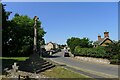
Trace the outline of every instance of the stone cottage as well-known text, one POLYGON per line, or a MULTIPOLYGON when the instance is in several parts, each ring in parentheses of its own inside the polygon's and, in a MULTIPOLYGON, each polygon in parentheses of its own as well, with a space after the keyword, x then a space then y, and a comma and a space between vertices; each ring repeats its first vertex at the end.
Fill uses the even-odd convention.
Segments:
POLYGON ((98 40, 94 42, 94 47, 101 46, 107 46, 107 43, 112 43, 113 42, 109 37, 109 32, 105 31, 104 34, 104 38, 101 38, 101 35, 98 35, 98 40))

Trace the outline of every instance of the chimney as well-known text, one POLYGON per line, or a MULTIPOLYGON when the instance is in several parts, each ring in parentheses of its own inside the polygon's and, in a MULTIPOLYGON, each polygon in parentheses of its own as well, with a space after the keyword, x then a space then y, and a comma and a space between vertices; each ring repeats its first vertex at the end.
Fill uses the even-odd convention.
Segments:
POLYGON ((109 37, 109 32, 105 31, 104 34, 104 38, 109 37))
POLYGON ((98 35, 98 41, 101 40, 101 35, 98 35))

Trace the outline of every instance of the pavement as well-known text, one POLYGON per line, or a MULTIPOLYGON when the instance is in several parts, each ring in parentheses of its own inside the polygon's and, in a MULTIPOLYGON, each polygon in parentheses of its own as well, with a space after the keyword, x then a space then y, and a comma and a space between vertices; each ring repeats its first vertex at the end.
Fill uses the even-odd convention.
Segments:
POLYGON ((69 57, 64 57, 64 53, 63 49, 62 51, 57 53, 53 55, 53 57, 48 58, 53 61, 62 65, 67 65, 62 67, 64 67, 70 69, 74 71, 82 74, 85 75, 89 76, 93 78, 112 78, 114 79, 112 80, 116 80, 113 78, 117 78, 119 77, 118 74, 118 65, 104 64, 93 63, 77 60, 73 58, 69 57))

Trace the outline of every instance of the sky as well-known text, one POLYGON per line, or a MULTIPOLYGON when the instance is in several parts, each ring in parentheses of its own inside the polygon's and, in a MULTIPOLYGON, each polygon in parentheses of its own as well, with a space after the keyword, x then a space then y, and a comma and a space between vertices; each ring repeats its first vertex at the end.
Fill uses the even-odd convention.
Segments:
POLYGON ((61 44, 65 44, 68 38, 74 37, 78 37, 81 38, 86 37, 93 41, 96 41, 98 35, 101 35, 101 37, 104 37, 104 31, 108 31, 111 40, 118 40, 118 3, 116 2, 3 2, 8 6, 5 7, 6 11, 12 11, 12 14, 10 15, 10 19, 15 15, 13 14, 18 13, 21 15, 27 15, 31 18, 35 17, 33 16, 38 16, 40 21, 42 22, 42 26, 47 33, 45 34, 44 38, 46 42, 46 43, 51 41, 55 43, 61 44))

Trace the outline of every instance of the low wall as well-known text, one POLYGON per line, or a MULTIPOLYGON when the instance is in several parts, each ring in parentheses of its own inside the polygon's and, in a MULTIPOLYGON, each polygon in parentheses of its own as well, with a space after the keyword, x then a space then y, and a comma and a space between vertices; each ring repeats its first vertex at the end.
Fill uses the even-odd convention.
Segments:
POLYGON ((83 61, 92 62, 104 64, 110 64, 110 61, 107 59, 97 58, 87 57, 75 56, 76 59, 83 61))

